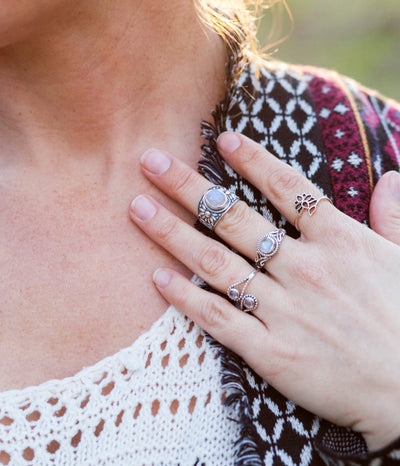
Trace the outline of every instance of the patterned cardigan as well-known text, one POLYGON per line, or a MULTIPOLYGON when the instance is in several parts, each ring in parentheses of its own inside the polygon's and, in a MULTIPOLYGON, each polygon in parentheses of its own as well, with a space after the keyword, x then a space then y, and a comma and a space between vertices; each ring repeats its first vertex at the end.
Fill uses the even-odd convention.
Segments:
MULTIPOLYGON (((206 139, 198 170, 214 183, 224 185, 279 227, 284 227, 293 238, 299 234, 258 190, 224 163, 217 150, 216 141, 219 134, 226 130, 238 131, 253 139, 306 176, 346 214, 367 225, 371 193, 378 179, 389 170, 400 170, 400 106, 334 72, 310 67, 292 66, 276 62, 263 63, 260 69, 251 63, 243 67, 240 46, 230 46, 227 67, 227 93, 213 113, 214 123, 202 123, 202 134, 206 139)), ((362 437, 349 430, 332 425, 298 406, 286 398, 258 376, 237 356, 211 338, 220 355, 222 383, 228 394, 226 403, 236 406, 240 414, 241 434, 236 444, 236 465, 374 465, 400 464, 400 439, 379 452, 369 453, 362 437)), ((198 223, 197 228, 209 235, 216 236, 198 223)))

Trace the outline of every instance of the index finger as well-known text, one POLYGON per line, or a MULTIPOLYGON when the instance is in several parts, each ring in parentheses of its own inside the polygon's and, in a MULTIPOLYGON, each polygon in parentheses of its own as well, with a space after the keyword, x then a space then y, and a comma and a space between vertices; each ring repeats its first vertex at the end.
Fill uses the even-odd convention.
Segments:
POLYGON ((303 194, 308 195, 316 201, 322 198, 326 199, 319 189, 295 169, 280 160, 257 143, 239 133, 225 132, 218 137, 218 148, 220 153, 229 164, 235 170, 260 190, 293 225, 298 220, 299 228, 302 232, 311 237, 315 231, 325 227, 333 222, 333 214, 337 210, 328 202, 321 202, 316 206, 314 201, 314 209, 308 215, 304 215, 305 208, 300 219, 295 207, 296 198, 303 199, 303 194), (308 219, 315 211, 318 206, 318 215, 312 219, 308 219))

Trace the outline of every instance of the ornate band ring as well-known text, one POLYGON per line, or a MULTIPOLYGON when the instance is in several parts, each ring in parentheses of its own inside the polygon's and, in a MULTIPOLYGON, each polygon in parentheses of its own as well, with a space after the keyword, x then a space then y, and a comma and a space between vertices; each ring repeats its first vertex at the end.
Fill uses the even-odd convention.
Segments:
POLYGON ((214 229, 216 225, 228 211, 240 198, 222 186, 213 186, 204 193, 201 198, 198 205, 198 217, 201 223, 202 223, 212 230, 214 229))
POLYGON ((265 263, 273 257, 278 251, 281 243, 286 233, 285 229, 276 229, 271 232, 259 238, 257 242, 257 248, 255 260, 256 267, 259 269, 263 267, 265 263))
POLYGON ((231 285, 227 290, 227 294, 230 299, 235 302, 239 304, 240 308, 241 309, 246 312, 250 312, 255 310, 258 306, 258 299, 254 295, 250 294, 245 294, 246 288, 250 282, 254 277, 259 270, 260 269, 255 269, 245 278, 231 285), (241 291, 238 287, 243 284, 241 291))
POLYGON ((298 215, 295 220, 294 224, 297 230, 299 230, 298 226, 298 222, 302 214, 306 211, 308 212, 309 216, 311 216, 315 213, 319 203, 325 200, 330 202, 332 205, 332 201, 328 196, 323 196, 318 199, 314 198, 311 194, 304 193, 300 195, 297 195, 294 203, 294 207, 298 215))

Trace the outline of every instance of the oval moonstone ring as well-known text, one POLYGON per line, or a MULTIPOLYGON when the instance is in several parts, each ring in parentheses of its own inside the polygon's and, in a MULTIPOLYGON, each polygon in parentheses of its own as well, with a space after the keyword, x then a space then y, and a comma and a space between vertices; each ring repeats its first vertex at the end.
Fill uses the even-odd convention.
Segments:
POLYGON ((198 205, 198 218, 202 223, 212 230, 214 229, 216 225, 222 217, 240 198, 222 186, 211 186, 202 196, 198 205))
POLYGON ((286 233, 285 229, 277 229, 259 238, 257 242, 257 248, 255 262, 257 268, 262 268, 266 262, 272 258, 278 251, 281 243, 286 233))

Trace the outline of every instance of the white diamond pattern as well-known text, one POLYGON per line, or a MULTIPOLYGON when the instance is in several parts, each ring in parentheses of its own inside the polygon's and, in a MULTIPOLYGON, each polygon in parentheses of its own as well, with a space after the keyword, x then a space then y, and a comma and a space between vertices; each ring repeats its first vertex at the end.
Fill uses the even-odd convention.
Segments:
POLYGON ((320 111, 319 116, 325 119, 329 118, 329 117, 331 113, 331 109, 330 111, 329 109, 325 107, 320 111))
POLYGON ((362 160, 358 154, 354 152, 352 152, 349 156, 347 160, 350 164, 357 168, 362 162, 362 160))
MULTIPOLYGON (((280 70, 271 72, 262 67, 261 72, 261 80, 254 82, 254 68, 248 67, 241 75, 237 84, 239 90, 254 85, 260 92, 250 100, 245 92, 237 97, 236 104, 239 112, 231 112, 241 115, 236 119, 227 118, 226 129, 230 131, 236 131, 246 133, 250 128, 262 137, 258 139, 260 144, 270 149, 274 154, 310 179, 317 178, 317 174, 326 161, 326 158, 315 142, 315 130, 318 120, 316 113, 309 99, 308 89, 306 81, 299 78, 297 73, 280 70), (276 94, 284 91, 290 96, 285 103, 280 99, 275 98, 276 94), (310 161, 308 165, 304 165, 305 154, 310 161), (281 137, 285 133, 291 137, 281 137), (265 85, 259 86, 262 79, 265 85), (271 116, 266 119, 264 115, 271 116)), ((248 183, 240 184, 238 174, 228 169, 230 177, 235 178, 231 185, 241 186, 240 197, 244 197, 251 206, 254 200, 258 200, 257 206, 263 215, 271 220, 275 217, 266 206, 267 201, 264 196, 255 193, 248 183)), ((287 225, 286 220, 279 216, 274 219, 276 225, 283 226, 287 225)), ((326 117, 332 110, 326 109, 326 117)))
POLYGON ((356 197, 358 195, 358 191, 353 187, 350 187, 348 191, 347 191, 350 196, 352 197, 356 197))
POLYGON ((338 158, 337 158, 335 159, 334 159, 331 165, 333 169, 337 171, 338 172, 340 172, 344 164, 344 161, 342 159, 338 158))
POLYGON ((340 103, 335 106, 334 111, 335 111, 340 114, 343 115, 349 111, 349 108, 343 104, 340 103))

